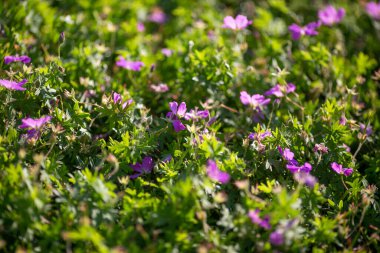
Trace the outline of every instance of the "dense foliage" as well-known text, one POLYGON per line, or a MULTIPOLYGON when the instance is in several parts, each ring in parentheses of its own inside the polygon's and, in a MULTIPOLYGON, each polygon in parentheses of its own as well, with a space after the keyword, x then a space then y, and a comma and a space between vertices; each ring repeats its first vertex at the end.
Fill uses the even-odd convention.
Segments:
POLYGON ((380 252, 380 226, 379 202, 380 173, 379 121, 380 45, 380 4, 368 1, 333 1, 269 0, 265 1, 205 0, 79 0, 2 0, 0 8, 0 132, 0 250, 6 252, 310 252, 380 252))

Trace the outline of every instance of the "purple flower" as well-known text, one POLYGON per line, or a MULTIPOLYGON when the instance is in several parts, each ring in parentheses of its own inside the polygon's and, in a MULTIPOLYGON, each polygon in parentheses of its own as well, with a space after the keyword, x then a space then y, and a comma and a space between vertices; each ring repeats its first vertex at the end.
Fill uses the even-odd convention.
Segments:
POLYGON ((224 184, 228 183, 230 179, 230 175, 226 172, 224 172, 218 169, 216 162, 212 160, 208 160, 207 163, 207 171, 208 177, 220 183, 224 184))
POLYGON ((0 79, 0 85, 8 89, 13 90, 23 91, 27 89, 23 87, 22 86, 28 82, 26 79, 24 79, 20 82, 16 82, 8 80, 0 79))
MULTIPOLYGON (((113 92, 113 100, 114 104, 120 104, 122 103, 122 99, 121 95, 115 92, 113 92)), ((122 104, 122 109, 126 109, 125 108, 133 103, 133 99, 129 99, 122 104)))
POLYGON ((116 63, 116 67, 117 66, 127 69, 135 71, 140 71, 141 69, 144 65, 144 63, 139 61, 126 61, 123 57, 119 57, 119 59, 116 63))
POLYGON ((234 30, 241 30, 252 24, 252 21, 248 20, 246 16, 241 15, 237 15, 235 19, 231 16, 228 16, 224 18, 224 23, 222 27, 234 30))
POLYGON ((339 121, 339 124, 344 126, 345 124, 346 126, 347 121, 346 117, 343 115, 342 115, 339 121))
POLYGON ((270 131, 264 131, 266 132, 258 133, 253 133, 249 134, 248 138, 252 140, 258 140, 256 141, 260 142, 267 137, 272 136, 272 135, 270 131))
POLYGON ((186 114, 187 108, 186 109, 186 104, 185 102, 181 102, 181 103, 178 107, 178 103, 174 101, 173 102, 169 102, 169 106, 171 110, 171 112, 166 113, 166 117, 171 119, 172 120, 172 124, 175 131, 178 132, 186 129, 186 128, 179 119, 179 118, 183 118, 186 114))
POLYGON ((283 234, 279 231, 275 231, 270 234, 270 242, 272 245, 279 246, 283 244, 284 242, 284 238, 283 234))
POLYGON ((50 121, 52 117, 50 116, 43 116, 45 117, 37 118, 38 119, 28 118, 30 117, 22 119, 22 124, 18 127, 22 129, 28 128, 29 129, 34 129, 38 130, 39 129, 44 125, 50 121))
POLYGON ((278 148, 278 149, 283 158, 288 161, 294 161, 294 153, 290 151, 291 150, 287 148, 286 147, 284 151, 279 145, 278 148))
POLYGON ((181 102, 181 103, 178 107, 178 103, 175 101, 171 102, 169 102, 169 106, 171 110, 172 111, 168 113, 169 115, 169 117, 174 116, 178 116, 180 118, 184 117, 186 113, 187 109, 186 104, 185 102, 181 102))
POLYGON ((250 210, 247 216, 251 219, 252 223, 256 224, 265 229, 270 229, 271 227, 270 223, 269 222, 269 216, 265 216, 264 219, 261 219, 259 216, 260 210, 258 209, 254 210, 256 211, 250 210))
POLYGON ((308 173, 312 170, 312 168, 311 164, 307 163, 307 162, 303 165, 299 166, 297 161, 297 164, 291 163, 287 164, 286 167, 291 173, 297 173, 301 172, 308 173))
POLYGON ((370 2, 368 4, 367 2, 366 9, 367 13, 373 18, 377 20, 380 20, 380 3, 370 2))
POLYGON ((349 146, 343 143, 342 146, 346 151, 347 152, 349 153, 351 150, 349 146))
POLYGON ((153 159, 152 157, 148 156, 144 158, 141 164, 139 163, 134 164, 130 165, 130 166, 136 174, 130 176, 131 179, 134 179, 144 174, 148 174, 152 172, 154 166, 153 159))
POLYGON ((367 127, 365 124, 361 123, 359 125, 361 132, 366 134, 368 136, 372 135, 373 131, 372 127, 370 127, 372 126, 368 124, 367 127))
POLYGON ((324 144, 325 143, 320 143, 322 144, 315 144, 315 148, 314 146, 313 150, 315 152, 328 153, 329 150, 328 149, 324 144))
POLYGON ((288 27, 288 29, 291 34, 293 40, 298 40, 302 37, 301 36, 307 35, 308 36, 314 36, 318 34, 318 33, 316 30, 320 25, 322 23, 318 22, 312 22, 303 27, 300 26, 296 24, 293 24, 288 27))
POLYGON ((288 94, 294 92, 296 88, 296 87, 293 83, 289 83, 285 86, 282 86, 278 84, 271 88, 271 89, 264 93, 264 95, 268 96, 270 95, 274 95, 277 97, 282 97, 285 95, 283 94, 288 94))
POLYGON ((142 22, 138 22, 137 27, 137 31, 140 32, 144 32, 145 31, 145 27, 143 23, 142 22))
POLYGON ((33 139, 38 139, 41 133, 41 130, 44 125, 50 121, 52 117, 50 116, 46 116, 39 118, 35 119, 31 118, 26 118, 22 119, 22 123, 19 127, 19 128, 24 129, 28 129, 27 134, 27 138, 28 140, 33 139))
POLYGON ((21 55, 23 56, 5 56, 4 58, 4 62, 5 64, 9 64, 13 62, 22 62, 26 64, 30 63, 31 62, 31 58, 25 55, 21 55))
POLYGON ((298 173, 295 173, 294 176, 295 180, 302 184, 304 184, 311 188, 313 188, 316 183, 317 183, 317 179, 315 177, 308 173, 302 172, 298 173))
POLYGON ((113 100, 114 104, 116 104, 120 103, 122 99, 120 94, 115 92, 113 94, 113 100))
POLYGON ((172 55, 173 51, 167 48, 163 48, 162 50, 161 48, 161 53, 167 57, 170 57, 172 55))
POLYGON ((321 10, 319 10, 318 15, 320 21, 325 25, 330 26, 334 24, 338 23, 342 20, 345 15, 345 9, 341 8, 337 9, 330 5, 328 5, 325 9, 321 10))
POLYGON ((331 167, 336 173, 340 174, 344 174, 345 176, 349 176, 353 173, 353 169, 351 168, 343 168, 343 166, 342 165, 335 162, 334 161, 331 165, 331 167))
POLYGON ((185 117, 183 117, 187 120, 191 120, 196 121, 201 118, 203 118, 204 119, 209 117, 209 111, 207 110, 203 110, 191 109, 189 113, 186 113, 185 117))
POLYGON ((169 89, 169 87, 165 84, 160 84, 156 85, 152 84, 151 86, 150 84, 150 89, 156 93, 163 93, 168 91, 169 89))
POLYGON ((240 98, 241 102, 245 105, 249 105, 253 108, 257 108, 261 106, 266 105, 270 102, 270 99, 266 99, 263 95, 258 94, 250 95, 245 91, 242 91, 240 94, 240 98))
POLYGON ((186 128, 182 123, 180 120, 173 120, 172 123, 174 130, 177 132, 181 131, 186 129, 186 128))
POLYGON ((165 23, 167 18, 165 14, 161 9, 157 8, 155 8, 149 16, 149 18, 148 16, 149 21, 156 23, 161 24, 165 23))

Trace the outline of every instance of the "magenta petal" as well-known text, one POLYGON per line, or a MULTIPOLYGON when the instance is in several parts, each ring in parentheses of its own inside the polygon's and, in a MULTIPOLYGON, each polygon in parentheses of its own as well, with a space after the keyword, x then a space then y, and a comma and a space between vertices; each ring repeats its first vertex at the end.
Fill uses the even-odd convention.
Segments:
POLYGON ((224 23, 222 27, 225 28, 227 28, 235 30, 237 28, 236 26, 235 19, 231 16, 226 16, 224 19, 224 23))
POLYGON ((343 170, 345 171, 343 172, 345 176, 349 176, 353 173, 353 169, 352 168, 348 168, 343 170))
POLYGON ((210 178, 223 184, 224 184, 228 183, 230 179, 230 175, 226 172, 224 172, 218 169, 218 168, 215 161, 211 160, 208 160, 207 165, 207 173, 209 177, 210 178))
POLYGON ((169 102, 169 105, 170 109, 175 116, 177 113, 178 103, 174 101, 175 102, 169 102))
POLYGON ((181 102, 181 103, 178 108, 177 113, 178 116, 181 117, 185 116, 187 110, 186 105, 186 103, 185 102, 181 102))
POLYGON ((343 174, 343 166, 335 162, 334 161, 331 165, 331 167, 335 172, 339 174, 343 174))
POLYGON ((251 103, 251 97, 246 91, 242 91, 241 93, 240 91, 240 98, 241 102, 245 105, 247 105, 251 103))
POLYGON ((177 132, 181 131, 186 129, 186 128, 182 123, 180 120, 173 120, 172 123, 174 130, 177 132))
POLYGON ((303 28, 297 25, 297 24, 293 24, 289 26, 288 29, 291 34, 292 39, 295 40, 299 40, 303 32, 303 28))

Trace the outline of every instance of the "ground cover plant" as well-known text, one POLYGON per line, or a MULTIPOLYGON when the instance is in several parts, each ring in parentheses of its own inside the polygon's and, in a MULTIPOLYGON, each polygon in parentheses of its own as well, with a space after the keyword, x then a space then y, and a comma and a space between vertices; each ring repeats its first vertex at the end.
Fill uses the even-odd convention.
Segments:
POLYGON ((0 166, 0 251, 9 252, 379 252, 380 228, 379 202, 380 172, 379 123, 380 41, 380 3, 368 1, 276 0, 257 1, 213 0, 137 0, 133 1, 103 0, 28 0, 24 1, 2 0, 0 8, 0 166))

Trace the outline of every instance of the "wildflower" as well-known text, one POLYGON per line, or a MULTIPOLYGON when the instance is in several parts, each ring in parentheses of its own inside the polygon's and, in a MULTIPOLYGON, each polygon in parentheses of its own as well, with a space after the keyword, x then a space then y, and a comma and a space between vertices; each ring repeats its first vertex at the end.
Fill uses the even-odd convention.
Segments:
POLYGON ((265 229, 270 229, 271 227, 270 223, 269 222, 269 216, 265 216, 264 220, 263 218, 262 220, 259 216, 260 211, 261 210, 257 209, 254 211, 250 210, 248 214, 248 217, 251 219, 252 223, 256 224, 265 229))
POLYGON ((366 10, 369 15, 373 18, 377 20, 380 20, 380 3, 370 2, 366 4, 366 10))
POLYGON ((316 30, 320 25, 322 23, 318 22, 312 22, 303 27, 300 26, 296 24, 293 24, 288 27, 288 29, 290 32, 293 40, 298 40, 302 37, 301 36, 307 35, 308 36, 313 36, 318 35, 318 32, 316 30))
POLYGON ((65 33, 63 32, 61 32, 59 38, 59 40, 60 44, 64 43, 65 39, 65 33))
POLYGON ((340 174, 344 174, 345 176, 349 176, 353 173, 353 169, 351 168, 343 168, 343 166, 342 165, 335 162, 334 161, 331 165, 331 167, 336 173, 340 174))
POLYGON ((330 5, 327 6, 327 7, 322 10, 319 10, 318 15, 320 21, 325 25, 330 26, 334 24, 338 23, 342 20, 345 15, 345 9, 341 8, 337 9, 330 5))
POLYGON ((277 97, 282 97, 286 94, 287 94, 291 93, 295 91, 296 87, 293 83, 288 83, 286 86, 282 86, 278 84, 271 88, 271 89, 264 93, 264 95, 268 96, 269 95, 274 95, 277 97))
POLYGON ((116 63, 116 67, 117 66, 127 69, 135 71, 140 71, 141 69, 144 65, 144 63, 139 61, 126 61, 123 57, 119 57, 119 59, 116 63))
POLYGON ((39 118, 35 119, 27 117, 27 118, 22 119, 22 123, 19 127, 19 128, 24 129, 28 129, 27 134, 27 139, 38 139, 41 133, 41 130, 44 125, 50 121, 52 117, 50 116, 46 116, 39 118))
POLYGON ((270 131, 264 131, 266 132, 258 133, 253 133, 249 134, 248 138, 252 140, 258 140, 256 141, 260 142, 267 137, 272 136, 272 135, 270 131))
POLYGON ((169 87, 165 84, 160 84, 156 85, 152 84, 151 86, 150 84, 150 89, 156 93, 163 93, 168 91, 169 89, 169 87))
POLYGON ((157 8, 155 8, 149 16, 149 18, 148 16, 149 21, 156 23, 161 24, 165 23, 167 18, 165 14, 161 9, 157 8))
POLYGON ((346 115, 343 115, 340 117, 339 124, 344 126, 345 124, 346 126, 347 121, 346 117, 344 116, 346 115))
POLYGON ((309 173, 303 172, 298 172, 300 173, 295 173, 294 176, 295 180, 300 183, 303 184, 307 185, 308 187, 313 188, 316 183, 317 183, 317 179, 309 173))
POLYGON ((27 89, 23 87, 22 86, 28 82, 26 79, 24 79, 20 82, 16 82, 8 80, 0 79, 0 85, 8 89, 13 90, 23 91, 27 89))
POLYGON ((169 103, 169 108, 170 106, 171 112, 166 113, 166 117, 172 119, 172 124, 175 131, 178 132, 186 129, 186 128, 179 119, 184 117, 187 111, 186 104, 185 102, 181 102, 181 103, 178 107, 178 103, 174 101, 169 103))
POLYGON ((143 23, 142 22, 138 22, 137 27, 137 31, 140 32, 144 32, 145 31, 145 27, 143 23))
POLYGON ((343 143, 342 146, 346 151, 347 152, 349 153, 351 150, 349 146, 343 143))
POLYGON ((289 150, 291 149, 285 148, 284 150, 279 146, 278 145, 278 149, 280 153, 285 160, 290 161, 290 162, 295 161, 294 158, 294 153, 289 150))
POLYGON ((252 24, 252 21, 248 20, 246 16, 241 15, 237 15, 235 19, 231 16, 228 16, 224 18, 224 23, 222 27, 234 30, 241 30, 252 24))
POLYGON ((142 164, 138 163, 130 165, 130 167, 137 173, 135 174, 130 176, 131 179, 134 179, 144 174, 148 174, 152 172, 154 166, 153 159, 152 157, 148 156, 144 158, 143 157, 142 164))
POLYGON ((31 62, 31 58, 25 55, 21 55, 23 56, 5 56, 4 58, 4 62, 5 64, 9 64, 13 62, 21 62, 27 64, 31 62))
POLYGON ((245 91, 242 91, 240 94, 240 98, 241 102, 245 105, 250 105, 253 109, 258 108, 264 105, 267 105, 270 101, 270 99, 266 99, 263 95, 257 94, 255 94, 251 96, 245 91))
POLYGON ((360 129, 363 134, 365 133, 368 136, 372 135, 373 131, 372 127, 370 127, 372 126, 368 124, 367 127, 365 124, 361 123, 359 125, 360 129))
POLYGON ((265 146, 262 142, 263 139, 272 135, 270 131, 264 131, 266 132, 258 133, 253 133, 249 134, 248 138, 252 140, 256 140, 258 144, 258 151, 261 152, 265 150, 265 146))
POLYGON ((204 119, 209 117, 209 111, 207 110, 203 110, 191 109, 189 113, 186 113, 184 118, 187 120, 193 119, 192 120, 196 121, 201 118, 203 118, 204 119))
POLYGON ((277 230, 275 231, 270 234, 270 238, 269 239, 271 244, 277 246, 279 246, 283 244, 284 242, 284 238, 283 233, 281 233, 281 232, 277 230))
POLYGON ((208 177, 220 183, 224 184, 228 183, 230 179, 230 175, 226 172, 224 172, 218 169, 216 162, 212 160, 208 160, 207 163, 207 171, 208 177))
POLYGON ((163 48, 162 50, 161 48, 161 53, 167 57, 170 57, 172 55, 173 51, 167 48, 163 48))
POLYGON ((315 144, 315 147, 313 149, 314 152, 318 152, 318 151, 322 153, 328 153, 329 150, 328 149, 324 144, 325 143, 320 143, 322 144, 315 144))
MULTIPOLYGON (((121 104, 122 102, 122 98, 120 94, 115 92, 113 92, 113 101, 115 105, 117 104, 121 104)), ((129 99, 122 104, 122 109, 126 109, 125 108, 133 103, 133 99, 129 99)))
POLYGON ((312 170, 312 168, 311 164, 307 163, 307 162, 303 165, 299 166, 297 160, 296 163, 290 163, 286 165, 286 168, 292 173, 297 173, 301 172, 308 173, 312 170))

